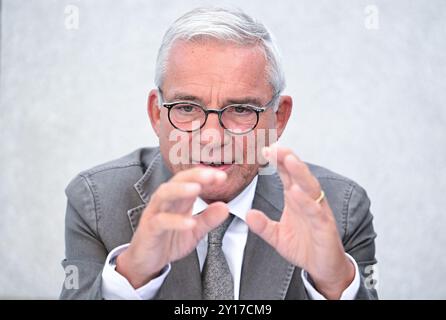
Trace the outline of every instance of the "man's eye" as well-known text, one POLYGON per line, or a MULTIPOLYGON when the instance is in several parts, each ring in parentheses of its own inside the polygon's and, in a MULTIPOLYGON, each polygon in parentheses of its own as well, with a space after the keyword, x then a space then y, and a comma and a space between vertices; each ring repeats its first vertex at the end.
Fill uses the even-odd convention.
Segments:
POLYGON ((245 114, 250 114, 254 111, 252 109, 247 107, 241 106, 235 106, 232 108, 232 112, 234 112, 236 114, 247 115, 245 114))
POLYGON ((197 111, 197 108, 195 106, 189 105, 180 105, 176 106, 176 108, 179 112, 180 111, 184 113, 192 113, 197 111))

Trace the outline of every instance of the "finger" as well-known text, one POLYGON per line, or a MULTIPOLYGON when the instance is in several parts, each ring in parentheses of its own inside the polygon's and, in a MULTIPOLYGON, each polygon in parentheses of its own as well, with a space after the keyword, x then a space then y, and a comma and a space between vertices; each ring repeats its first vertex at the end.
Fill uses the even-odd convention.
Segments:
POLYGON ((262 212, 258 210, 253 209, 248 212, 246 220, 250 230, 259 236, 263 239, 273 247, 276 247, 278 242, 278 234, 279 226, 278 222, 274 221, 270 219, 262 212))
POLYGON ((293 150, 289 148, 279 146, 276 142, 270 146, 266 147, 268 155, 268 159, 274 163, 281 164, 282 164, 285 157, 290 154, 293 154, 293 150))
POLYGON ((284 187, 284 189, 288 189, 291 185, 292 181, 286 169, 283 164, 283 161, 278 161, 277 155, 276 150, 277 152, 277 148, 271 147, 265 147, 262 149, 263 155, 269 162, 271 164, 277 168, 284 187))
POLYGON ((310 195, 315 199, 320 195, 320 186, 318 181, 311 173, 307 165, 299 159, 296 155, 292 154, 288 154, 284 159, 283 163, 293 183, 298 185, 302 190, 310 195))
POLYGON ((157 190, 154 194, 158 199, 156 200, 166 201, 180 199, 185 199, 193 197, 198 196, 201 191, 201 186, 199 183, 191 182, 175 182, 167 182, 160 185, 157 190))
POLYGON ((320 195, 320 186, 318 180, 314 177, 306 164, 298 158, 291 149, 277 146, 275 143, 269 149, 270 158, 277 158, 277 167, 282 180, 284 181, 284 187, 290 187, 294 184, 298 184, 303 190, 316 198, 320 195))
POLYGON ((290 210, 293 214, 300 214, 301 210, 300 204, 301 200, 301 196, 303 192, 298 185, 292 185, 289 189, 285 190, 284 191, 284 196, 285 204, 290 210))
POLYGON ((184 201, 184 204, 188 203, 193 205, 193 203, 201 191, 201 185, 197 183, 187 182, 180 183, 178 182, 168 182, 161 184, 155 192, 151 197, 150 202, 150 207, 149 211, 153 212, 164 211, 170 211, 169 208, 171 204, 175 202, 184 201))
POLYGON ((295 184, 288 190, 284 192, 285 201, 291 210, 290 211, 294 214, 304 214, 308 216, 315 216, 321 212, 321 205, 316 202, 315 200, 310 197, 308 193, 304 192, 299 186, 295 184))
POLYGON ((210 231, 214 229, 220 225, 226 220, 229 215, 228 207, 225 203, 221 202, 216 202, 209 205, 206 210, 199 214, 193 217, 196 222, 195 233, 197 239, 201 239, 210 231))
POLYGON ((182 171, 181 171, 174 176, 171 180, 173 182, 193 182, 198 183, 202 185, 217 184, 221 184, 226 180, 227 176, 225 172, 217 169, 207 168, 201 168, 198 167, 182 171))
POLYGON ((284 191, 285 190, 289 189, 292 185, 293 183, 291 178, 288 172, 282 164, 278 164, 277 168, 278 170, 279 175, 284 187, 284 191))
POLYGON ((227 177, 226 173, 217 169, 205 168, 194 168, 189 170, 185 170, 178 173, 170 180, 160 185, 150 199, 150 204, 146 210, 151 214, 155 214, 160 211, 170 211, 181 208, 181 212, 187 212, 192 207, 193 203, 201 191, 203 185, 210 184, 219 184, 225 181, 227 177))

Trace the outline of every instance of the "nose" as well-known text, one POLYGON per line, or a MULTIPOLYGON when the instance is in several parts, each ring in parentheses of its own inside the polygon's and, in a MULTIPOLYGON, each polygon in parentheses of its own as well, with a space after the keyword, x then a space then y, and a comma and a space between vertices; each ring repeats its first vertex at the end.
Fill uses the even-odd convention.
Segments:
POLYGON ((212 129, 220 131, 223 131, 224 128, 221 126, 218 115, 216 112, 210 112, 208 115, 206 122, 202 128, 202 130, 208 129, 212 129))
POLYGON ((218 114, 214 112, 210 112, 208 115, 207 120, 203 127, 201 129, 200 136, 200 140, 202 144, 216 143, 215 138, 220 141, 221 144, 224 140, 224 129, 221 125, 218 116, 218 114), (218 135, 218 137, 214 136, 218 135))

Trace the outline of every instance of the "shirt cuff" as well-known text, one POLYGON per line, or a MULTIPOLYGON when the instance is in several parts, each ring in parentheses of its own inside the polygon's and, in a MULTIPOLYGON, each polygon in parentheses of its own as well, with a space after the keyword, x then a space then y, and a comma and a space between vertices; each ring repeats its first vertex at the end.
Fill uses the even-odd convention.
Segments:
POLYGON ((115 300, 119 299, 134 300, 149 300, 154 298, 163 283, 171 268, 170 264, 163 268, 159 276, 153 279, 143 286, 137 289, 132 286, 126 278, 116 271, 116 257, 125 250, 131 244, 125 244, 115 248, 108 254, 102 273, 102 295, 104 299, 110 299, 115 300))
MULTIPOLYGON (((352 257, 347 253, 345 253, 354 266, 355 270, 355 275, 353 280, 349 286, 344 290, 339 300, 354 300, 359 290, 360 284, 360 276, 358 266, 356 262, 353 257, 352 257)), ((318 292, 310 282, 308 277, 308 273, 304 270, 302 270, 301 275, 303 282, 305 288, 311 299, 316 300, 327 300, 323 295, 318 292)))

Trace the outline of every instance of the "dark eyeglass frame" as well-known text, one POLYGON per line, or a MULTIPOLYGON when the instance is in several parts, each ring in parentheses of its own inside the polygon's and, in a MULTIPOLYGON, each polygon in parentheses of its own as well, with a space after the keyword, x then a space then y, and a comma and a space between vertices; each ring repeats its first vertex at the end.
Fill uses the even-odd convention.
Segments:
POLYGON ((161 100, 161 105, 168 109, 168 117, 169 121, 174 128, 183 132, 193 132, 199 130, 206 124, 208 117, 209 113, 216 113, 218 116, 219 123, 221 127, 228 131, 232 134, 237 135, 243 135, 248 133, 254 130, 258 124, 259 120, 260 114, 265 111, 271 106, 278 96, 279 96, 280 92, 276 92, 273 96, 271 100, 262 107, 255 106, 250 104, 231 104, 220 109, 208 109, 197 103, 189 101, 185 101, 163 102, 163 95, 162 90, 158 88, 161 100), (235 132, 231 129, 227 128, 224 124, 222 120, 222 115, 225 110, 231 107, 247 107, 253 110, 256 114, 256 121, 254 126, 249 130, 245 132, 235 132), (177 127, 174 123, 171 118, 171 112, 172 108, 180 104, 187 104, 198 107, 204 112, 205 116, 204 122, 198 128, 191 130, 185 130, 177 127))

